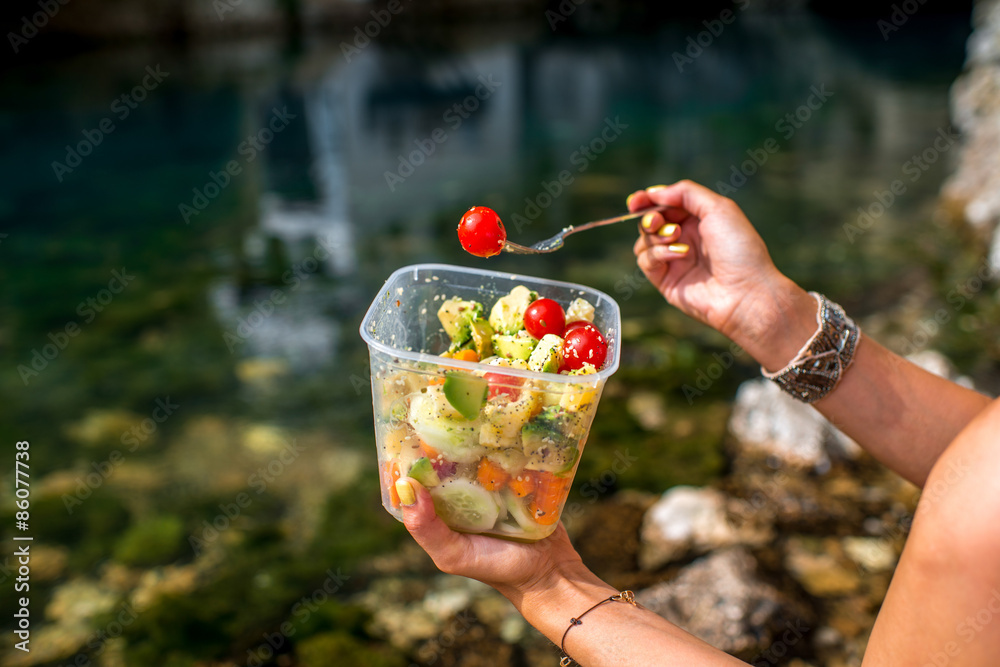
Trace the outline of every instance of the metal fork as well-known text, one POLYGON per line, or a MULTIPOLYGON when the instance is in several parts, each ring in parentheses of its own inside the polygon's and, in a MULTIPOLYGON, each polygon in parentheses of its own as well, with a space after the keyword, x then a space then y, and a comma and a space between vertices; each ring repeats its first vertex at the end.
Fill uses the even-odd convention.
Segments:
POLYGON ((663 205, 658 205, 635 212, 615 217, 590 222, 577 226, 570 226, 565 228, 551 238, 536 243, 529 247, 506 241, 502 250, 516 254, 540 254, 553 252, 563 247, 565 238, 572 234, 594 228, 631 220, 639 218, 650 212, 657 211, 662 212, 675 207, 663 205))

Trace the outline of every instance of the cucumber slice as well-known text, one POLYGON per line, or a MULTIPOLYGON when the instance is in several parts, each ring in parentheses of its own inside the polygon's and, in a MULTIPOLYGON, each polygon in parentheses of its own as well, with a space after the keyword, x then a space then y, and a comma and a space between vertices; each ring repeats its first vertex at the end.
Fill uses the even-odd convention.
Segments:
POLYGON ((519 498, 505 489, 502 493, 502 500, 510 516, 527 536, 532 536, 542 531, 543 527, 535 521, 526 508, 527 499, 519 498))
POLYGON ((484 449, 478 446, 479 423, 467 421, 459 415, 440 392, 438 387, 431 387, 426 394, 416 394, 411 401, 409 420, 417 436, 431 447, 439 451, 449 461, 460 463, 476 463, 482 455, 484 449))
POLYGON ((512 448, 506 448, 504 449, 493 449, 487 450, 486 457, 490 460, 498 465, 508 474, 513 475, 519 472, 524 468, 527 458, 522 451, 512 448))
POLYGON ((437 515, 448 525, 456 530, 470 532, 482 532, 494 526, 500 513, 500 508, 495 495, 469 480, 458 479, 436 487, 430 490, 437 515))
POLYGON ((465 373, 452 371, 447 373, 443 388, 443 392, 449 403, 464 417, 469 420, 476 419, 485 402, 488 388, 488 382, 481 378, 465 373))
POLYGON ((431 488, 440 485, 441 481, 429 458, 425 457, 420 457, 409 467, 408 476, 416 480, 426 488, 431 488))

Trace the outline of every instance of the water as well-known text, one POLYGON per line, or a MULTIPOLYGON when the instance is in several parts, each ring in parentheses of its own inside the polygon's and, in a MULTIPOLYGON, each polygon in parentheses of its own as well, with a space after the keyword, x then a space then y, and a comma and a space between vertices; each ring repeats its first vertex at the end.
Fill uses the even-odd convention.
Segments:
MULTIPOLYGON (((342 592, 357 592, 370 582, 362 562, 405 542, 405 532, 378 506, 367 353, 357 333, 361 317, 386 276, 401 265, 431 260, 585 283, 619 298, 625 323, 622 370, 607 388, 577 481, 598 496, 625 487, 657 492, 675 483, 707 483, 725 467, 721 446, 727 406, 739 382, 757 373, 749 358, 740 358, 691 402, 686 393, 728 348, 727 342, 668 308, 634 269, 632 227, 615 226, 572 237, 563 251, 544 258, 503 257, 484 262, 462 253, 453 229, 469 205, 491 205, 506 220, 512 240, 529 245, 570 224, 621 213, 627 193, 686 176, 715 187, 724 182, 764 236, 779 267, 802 284, 825 293, 861 316, 876 315, 921 285, 933 293, 976 265, 977 255, 935 216, 934 200, 952 155, 933 146, 948 127, 947 90, 961 66, 967 18, 915 21, 885 43, 874 26, 747 14, 679 72, 674 55, 702 26, 679 22, 640 34, 587 38, 481 25, 447 35, 448 48, 387 37, 346 61, 337 40, 311 43, 292 53, 266 41, 212 45, 181 52, 147 48, 91 53, 22 67, 4 78, 0 202, 0 359, 0 433, 5 441, 31 440, 32 528, 52 572, 31 588, 37 614, 67 582, 96 581, 107 603, 76 628, 64 617, 54 632, 68 638, 61 659, 69 658, 138 585, 143 569, 175 563, 174 597, 145 606, 116 649, 130 665, 226 658, 240 661, 332 567, 349 576, 342 592), (599 482, 620 445, 645 458, 606 486, 599 482), (859 224, 859 207, 876 215, 896 179, 898 192, 885 212, 859 224), (659 429, 641 425, 650 404, 659 429), (923 153, 927 170, 911 161, 923 153)), ((323 609, 364 664, 395 664, 339 603, 323 609)), ((977 324, 948 331, 942 343, 972 373, 989 363, 973 351, 977 324)), ((4 485, 4 526, 12 526, 10 484, 4 485)), ((300 638, 316 630, 316 619, 299 626, 300 638)))

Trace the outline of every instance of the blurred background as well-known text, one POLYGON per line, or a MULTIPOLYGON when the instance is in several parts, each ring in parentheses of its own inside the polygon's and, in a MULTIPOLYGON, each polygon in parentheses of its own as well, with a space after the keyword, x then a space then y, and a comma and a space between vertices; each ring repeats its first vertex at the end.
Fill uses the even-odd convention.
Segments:
MULTIPOLYGON (((461 251, 454 229, 465 208, 487 204, 505 219, 512 240, 529 244, 572 224, 623 212, 625 196, 640 187, 691 177, 736 199, 763 235, 780 269, 843 305, 881 343, 987 392, 997 391, 1000 321, 991 281, 989 206, 965 210, 989 181, 971 160, 981 97, 954 95, 973 29, 973 2, 873 3, 857 14, 832 1, 645 3, 626 0, 500 1, 189 0, 152 2, 32 0, 0 9, 7 43, 0 87, 0 439, 5 443, 0 498, 3 664, 49 666, 556 665, 559 654, 497 595, 472 582, 441 575, 379 503, 367 351, 357 332, 365 310, 390 272, 413 262, 444 262, 579 282, 611 293, 623 308, 623 365, 607 386, 570 500, 569 528, 587 563, 614 585, 646 591, 648 605, 753 664, 857 665, 910 522, 918 491, 880 468, 830 426, 767 392, 751 359, 665 304, 634 267, 631 226, 612 226, 573 238, 554 256, 477 260, 461 251), (31 653, 13 648, 14 535, 31 535, 31 653), (30 441, 31 506, 28 530, 15 528, 13 442, 30 441), (688 532, 677 541, 646 513, 665 504, 688 532), (723 531, 694 526, 684 507, 723 531), (565 169, 572 184, 554 185, 565 169)), ((996 40, 994 2, 975 9, 986 54, 996 40)))

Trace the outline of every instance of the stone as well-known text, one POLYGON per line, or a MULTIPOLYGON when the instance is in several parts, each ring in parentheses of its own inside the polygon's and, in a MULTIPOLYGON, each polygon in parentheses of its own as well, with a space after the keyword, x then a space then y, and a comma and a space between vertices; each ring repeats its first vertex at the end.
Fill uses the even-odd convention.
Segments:
POLYGON ((849 594, 858 590, 861 585, 861 579, 856 567, 849 566, 841 560, 832 552, 840 550, 838 543, 833 539, 822 540, 815 538, 791 537, 786 545, 785 565, 790 574, 797 580, 808 593, 817 597, 835 597, 849 594))
POLYGON ((118 599, 118 595, 106 589, 97 582, 86 579, 74 579, 56 589, 45 611, 46 618, 54 621, 77 622, 86 621, 112 610, 118 599))
MULTIPOLYGON (((637 602, 719 649, 730 653, 749 656, 770 646, 779 634, 788 630, 786 619, 799 617, 799 613, 779 591, 760 580, 756 572, 756 561, 745 547, 734 547, 721 550, 700 559, 683 568, 674 580, 658 584, 637 593, 637 602)), ((812 619, 803 619, 807 628, 812 619)))
POLYGON ((727 518, 727 498, 716 489, 679 486, 668 490, 646 513, 642 522, 639 562, 641 568, 651 570, 692 553, 703 553, 718 548, 748 542, 759 542, 761 537, 767 538, 753 529, 739 530, 727 518))
POLYGON ((667 416, 664 398, 661 394, 648 391, 637 391, 630 394, 626 403, 627 410, 636 420, 642 428, 648 431, 660 431, 667 423, 667 416))
POLYGON ((238 379, 243 383, 265 389, 269 389, 275 386, 277 380, 289 374, 290 370, 287 361, 279 359, 254 357, 249 359, 245 359, 238 362, 235 368, 235 373, 238 379))
POLYGON ((995 0, 978 0, 974 14, 974 30, 968 41, 968 56, 965 73, 956 80, 951 90, 951 115, 962 136, 958 149, 957 168, 945 184, 942 193, 945 206, 984 237, 992 236, 988 265, 995 276, 1000 267, 1000 154, 1000 126, 995 122, 1000 107, 1000 66, 997 61, 1000 50, 1000 3, 995 0))
POLYGON ((825 472, 831 467, 831 458, 855 458, 860 451, 858 445, 828 422, 819 412, 782 391, 775 383, 765 379, 744 382, 738 390, 728 428, 741 449, 761 452, 773 457, 779 462, 795 467, 825 472))
POLYGON ((198 567, 194 565, 180 566, 172 565, 160 568, 155 568, 145 571, 141 576, 139 583, 131 595, 131 604, 140 612, 144 611, 154 604, 162 595, 184 595, 192 592, 199 586, 200 574, 198 567))
POLYGON ((66 568, 69 552, 65 547, 55 546, 49 546, 42 544, 35 544, 31 549, 31 580, 39 582, 48 582, 56 580, 62 575, 66 568))
POLYGON ((31 628, 31 651, 27 653, 13 648, 5 655, 0 656, 0 663, 7 667, 27 667, 67 661, 82 651, 89 640, 94 641, 94 632, 86 622, 72 621, 67 623, 44 625, 37 629, 31 628))
MULTIPOLYGON (((88 412, 78 421, 70 425, 66 429, 67 436, 74 441, 84 446, 91 447, 109 445, 122 447, 122 437, 135 427, 141 424, 143 417, 128 411, 116 409, 96 409, 88 412)), ((155 436, 155 432, 142 441, 144 445, 155 436)))
POLYGON ((870 572, 881 572, 893 569, 898 559, 898 555, 890 542, 882 538, 866 537, 848 537, 841 540, 844 551, 851 560, 861 567, 870 572))

